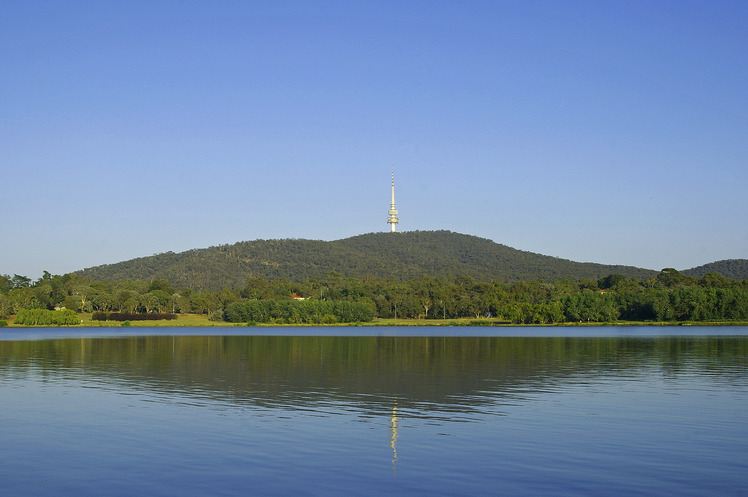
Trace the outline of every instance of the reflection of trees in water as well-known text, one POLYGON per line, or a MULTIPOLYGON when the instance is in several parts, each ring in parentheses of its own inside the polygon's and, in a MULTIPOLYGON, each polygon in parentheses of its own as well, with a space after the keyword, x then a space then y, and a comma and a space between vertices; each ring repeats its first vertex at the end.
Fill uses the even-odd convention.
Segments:
POLYGON ((48 376, 72 371, 86 379, 115 380, 141 390, 206 398, 237 404, 306 409, 324 409, 325 404, 349 403, 365 415, 392 411, 393 399, 399 399, 398 410, 412 416, 429 410, 429 415, 464 416, 488 403, 510 403, 519 396, 554 389, 589 376, 651 374, 704 374, 723 381, 747 381, 748 337, 569 338, 557 337, 382 337, 154 336, 147 337, 0 342, 0 371, 20 370, 28 365, 48 376))

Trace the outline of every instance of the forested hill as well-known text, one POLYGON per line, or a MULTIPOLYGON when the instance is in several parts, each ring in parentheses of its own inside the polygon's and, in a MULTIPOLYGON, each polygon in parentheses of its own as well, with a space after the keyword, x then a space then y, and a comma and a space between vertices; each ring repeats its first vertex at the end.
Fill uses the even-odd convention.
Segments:
POLYGON ((717 273, 731 279, 740 280, 748 279, 748 259, 728 259, 707 264, 683 271, 685 275, 702 278, 706 273, 717 273))
POLYGON ((115 281, 129 279, 151 280, 164 279, 175 287, 185 287, 201 290, 243 287, 249 277, 284 278, 299 282, 335 271, 347 277, 408 280, 425 275, 454 277, 468 276, 480 281, 557 280, 586 278, 596 279, 612 274, 644 279, 657 275, 656 271, 632 267, 583 263, 522 251, 478 237, 445 231, 416 231, 399 233, 372 233, 330 242, 299 239, 249 241, 177 253, 170 252, 82 270, 77 273, 95 280, 115 281))

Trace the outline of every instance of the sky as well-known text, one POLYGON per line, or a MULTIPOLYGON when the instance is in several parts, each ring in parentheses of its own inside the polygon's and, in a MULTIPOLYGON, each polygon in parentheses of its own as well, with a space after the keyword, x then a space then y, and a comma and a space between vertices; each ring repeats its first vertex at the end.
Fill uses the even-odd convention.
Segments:
POLYGON ((55 275, 169 251, 176 252, 249 240, 297 238, 329 240, 388 230, 387 215, 393 166, 400 231, 445 230, 479 236, 518 249, 577 261, 684 270, 721 259, 748 258, 748 2, 711 0, 543 1, 217 1, 31 1, 0 0, 0 274, 40 277, 45 270, 55 275))

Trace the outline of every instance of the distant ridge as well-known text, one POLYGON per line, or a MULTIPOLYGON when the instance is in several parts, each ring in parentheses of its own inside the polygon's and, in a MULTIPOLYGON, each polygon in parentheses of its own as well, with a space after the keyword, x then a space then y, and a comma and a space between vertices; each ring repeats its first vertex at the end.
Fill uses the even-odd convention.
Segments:
POLYGON ((334 241, 295 239, 247 241, 178 253, 170 252, 84 269, 76 273, 95 280, 164 279, 175 287, 186 287, 201 290, 218 290, 223 288, 243 287, 250 277, 287 278, 293 281, 302 281, 334 271, 345 277, 407 280, 425 275, 450 277, 465 276, 481 281, 561 280, 596 279, 612 274, 645 279, 657 275, 657 271, 627 266, 584 263, 518 250, 483 238, 446 231, 413 231, 397 233, 370 233, 334 241))
POLYGON ((748 259, 728 259, 714 262, 683 271, 683 273, 689 276, 702 277, 708 273, 717 273, 728 278, 739 280, 748 279, 748 259))

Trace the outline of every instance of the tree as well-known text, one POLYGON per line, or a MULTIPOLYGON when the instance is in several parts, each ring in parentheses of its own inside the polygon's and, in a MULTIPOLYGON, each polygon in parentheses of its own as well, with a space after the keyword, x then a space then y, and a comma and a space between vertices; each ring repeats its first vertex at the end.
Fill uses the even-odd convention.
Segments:
POLYGON ((8 298, 12 305, 14 312, 18 312, 21 309, 32 309, 46 307, 41 303, 37 297, 37 293, 34 288, 28 287, 20 287, 12 289, 8 294, 8 298))
POLYGON ((240 295, 243 298, 253 300, 257 300, 269 298, 271 297, 272 293, 270 282, 264 277, 257 277, 249 278, 244 288, 241 290, 240 295))
POLYGON ((622 281, 626 279, 626 277, 622 275, 618 274, 612 274, 598 280, 598 287, 601 289, 609 289, 620 283, 622 281))
POLYGON ((229 289, 222 289, 218 294, 218 298, 221 303, 221 305, 224 309, 230 304, 234 302, 239 300, 239 296, 233 291, 229 289))
POLYGON ((670 296, 668 292, 660 290, 652 291, 652 308, 657 321, 671 321, 675 319, 674 310, 671 304, 670 296))
POLYGON ((147 314, 158 308, 159 304, 160 304, 158 295, 154 294, 154 292, 149 292, 141 297, 140 302, 144 309, 147 314))
POLYGON ((192 295, 192 309, 199 314, 208 314, 208 315, 221 308, 221 302, 216 292, 208 291, 204 291, 200 292, 197 292, 192 295))
POLYGON ((564 320, 564 315, 561 302, 556 301, 542 304, 537 304, 533 306, 533 322, 539 324, 556 323, 564 320))
POLYGON ((664 268, 656 277, 656 284, 661 287, 671 288, 674 287, 680 287, 695 284, 696 279, 683 274, 673 268, 664 268))
POLYGON ((98 311, 106 312, 114 309, 118 305, 117 301, 114 296, 107 292, 99 292, 92 295, 90 299, 93 308, 98 311))
POLYGON ((174 290, 170 284, 166 280, 160 279, 156 279, 151 282, 148 286, 147 291, 150 292, 157 290, 166 292, 169 295, 173 294, 174 290))
POLYGON ((122 309, 131 314, 137 311, 140 304, 140 300, 137 296, 133 295, 125 300, 122 305, 122 309))
POLYGON ((74 288, 72 295, 78 303, 78 305, 72 308, 77 308, 78 312, 89 312, 93 310, 92 304, 88 297, 95 293, 94 289, 87 285, 79 285, 74 288))
POLYGON ((172 300, 172 304, 173 312, 176 312, 177 310, 182 313, 187 313, 192 312, 191 300, 188 292, 175 293, 175 294, 171 296, 172 300))
POLYGON ((709 288, 730 288, 734 286, 734 280, 731 280, 722 275, 718 273, 708 273, 703 276, 699 282, 701 286, 709 288))
POLYGON ((12 312, 13 308, 12 304, 10 300, 6 295, 0 294, 0 318, 7 318, 12 312))
POLYGON ((523 324, 532 322, 534 312, 532 304, 525 302, 521 303, 513 302, 515 303, 506 304, 501 311, 501 316, 514 324, 523 324))
POLYGON ((14 289, 29 287, 31 282, 31 279, 25 276, 15 274, 11 279, 11 288, 14 289))
POLYGON ((7 275, 0 275, 0 294, 5 295, 10 291, 12 287, 11 284, 11 277, 7 275))
POLYGON ((610 322, 616 320, 620 315, 615 298, 611 295, 587 290, 581 293, 572 295, 564 299, 563 303, 564 313, 568 321, 577 322, 610 322))
POLYGON ((409 281, 408 287, 408 291, 414 294, 421 307, 424 309, 424 318, 428 318, 429 311, 433 305, 434 300, 438 300, 440 297, 440 283, 434 278, 429 276, 425 276, 418 279, 409 281))
POLYGON ((581 291, 587 290, 591 290, 596 291, 600 289, 598 285, 597 281, 591 280, 592 279, 580 278, 578 285, 581 291))
POLYGON ((155 306, 160 313, 164 312, 170 307, 171 299, 171 294, 165 290, 157 289, 153 290, 145 295, 152 295, 156 297, 157 301, 156 306, 155 306))

